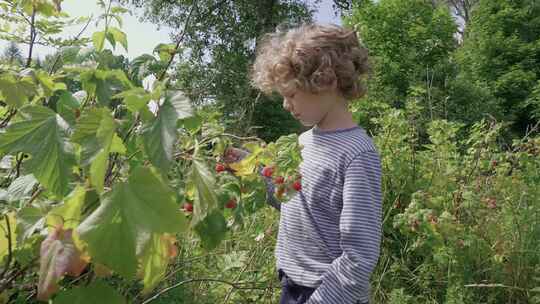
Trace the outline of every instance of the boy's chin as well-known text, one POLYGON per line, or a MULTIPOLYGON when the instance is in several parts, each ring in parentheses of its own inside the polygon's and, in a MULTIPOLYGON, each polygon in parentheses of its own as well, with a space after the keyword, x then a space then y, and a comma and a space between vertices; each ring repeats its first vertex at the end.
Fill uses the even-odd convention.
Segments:
POLYGON ((316 124, 313 122, 307 121, 300 119, 297 120, 304 126, 310 127, 314 125, 316 124))

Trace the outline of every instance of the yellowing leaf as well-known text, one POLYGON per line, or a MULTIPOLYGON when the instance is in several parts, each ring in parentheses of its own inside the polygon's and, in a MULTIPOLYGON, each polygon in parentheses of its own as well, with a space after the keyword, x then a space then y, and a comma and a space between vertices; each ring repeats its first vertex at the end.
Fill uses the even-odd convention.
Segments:
POLYGON ((82 186, 78 185, 72 192, 65 200, 63 204, 57 206, 48 213, 46 221, 48 227, 53 227, 62 226, 67 229, 70 228, 74 229, 79 225, 81 218, 81 214, 86 192, 82 186))
POLYGON ((143 283, 144 285, 143 294, 149 293, 164 277, 166 273, 167 267, 171 259, 177 255, 177 248, 175 244, 176 238, 170 234, 155 234, 150 241, 142 255, 141 262, 142 267, 141 268, 143 283))

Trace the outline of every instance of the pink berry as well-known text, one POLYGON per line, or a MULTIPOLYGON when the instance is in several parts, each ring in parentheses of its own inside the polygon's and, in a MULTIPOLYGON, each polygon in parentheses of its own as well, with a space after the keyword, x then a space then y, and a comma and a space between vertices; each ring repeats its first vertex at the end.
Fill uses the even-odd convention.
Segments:
POLYGON ((273 168, 269 166, 265 166, 262 171, 262 174, 267 177, 271 177, 273 173, 273 168))
POLYGON ((298 180, 293 183, 293 187, 296 191, 300 191, 302 187, 301 184, 302 183, 298 180))
POLYGON ((286 179, 282 176, 277 176, 275 179, 275 183, 278 184, 283 184, 285 180, 286 179))
POLYGON ((218 171, 218 173, 223 171, 225 170, 225 166, 223 164, 219 163, 217 163, 215 169, 217 173, 218 171))
POLYGON ((225 207, 231 209, 235 208, 237 204, 236 205, 236 201, 233 197, 233 199, 231 199, 226 203, 225 207))

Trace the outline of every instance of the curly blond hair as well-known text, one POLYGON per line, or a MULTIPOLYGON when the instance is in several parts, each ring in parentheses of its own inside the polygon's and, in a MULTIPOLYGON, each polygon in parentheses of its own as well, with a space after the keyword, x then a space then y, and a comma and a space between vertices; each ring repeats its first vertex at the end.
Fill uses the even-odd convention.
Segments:
POLYGON ((328 89, 337 80, 338 92, 348 100, 359 98, 363 96, 366 90, 362 77, 368 74, 370 67, 368 60, 368 51, 361 43, 355 31, 334 24, 322 25, 311 23, 305 23, 285 31, 278 29, 274 32, 265 34, 260 38, 256 51, 256 59, 250 70, 250 84, 268 95, 276 91, 281 94, 289 94, 298 89, 316 94, 328 89))

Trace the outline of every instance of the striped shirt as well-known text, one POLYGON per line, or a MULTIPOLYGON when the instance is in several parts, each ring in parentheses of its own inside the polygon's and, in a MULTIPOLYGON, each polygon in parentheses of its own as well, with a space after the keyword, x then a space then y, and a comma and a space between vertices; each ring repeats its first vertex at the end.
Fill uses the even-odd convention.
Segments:
POLYGON ((379 259, 382 225, 381 167, 380 156, 371 138, 360 125, 351 128, 332 130, 322 130, 315 126, 299 136, 299 143, 304 146, 301 152, 303 158, 300 167, 302 189, 289 200, 278 206, 273 195, 274 186, 270 178, 265 178, 268 191, 267 202, 280 210, 280 220, 275 253, 277 268, 283 270, 296 284, 317 288, 305 304, 354 304, 368 301, 370 292, 369 278, 379 259))

